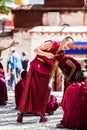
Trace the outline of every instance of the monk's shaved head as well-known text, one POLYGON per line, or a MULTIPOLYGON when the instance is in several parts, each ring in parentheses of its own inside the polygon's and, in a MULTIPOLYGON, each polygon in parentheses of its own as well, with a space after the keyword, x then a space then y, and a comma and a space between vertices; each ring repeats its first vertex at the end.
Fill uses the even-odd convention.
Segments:
POLYGON ((82 71, 78 71, 76 74, 76 78, 75 76, 77 82, 84 82, 85 80, 86 78, 87 80, 87 70, 80 70, 82 71))

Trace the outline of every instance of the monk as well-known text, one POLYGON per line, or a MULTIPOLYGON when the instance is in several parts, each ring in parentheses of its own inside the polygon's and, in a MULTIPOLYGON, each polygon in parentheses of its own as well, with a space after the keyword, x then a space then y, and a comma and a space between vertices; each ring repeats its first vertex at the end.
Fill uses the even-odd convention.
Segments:
POLYGON ((62 107, 64 112, 62 120, 60 124, 57 124, 57 128, 63 128, 78 129, 86 129, 87 127, 87 71, 85 70, 81 71, 78 71, 76 75, 76 81, 78 82, 74 82, 66 89, 62 104, 62 107))
POLYGON ((52 40, 47 41, 40 46, 35 49, 34 50, 35 54, 36 52, 36 56, 33 61, 31 61, 29 70, 26 82, 22 96, 20 102, 18 109, 20 111, 19 115, 18 113, 17 122, 22 122, 23 120, 23 114, 26 113, 30 113, 41 116, 40 117, 40 121, 38 122, 46 122, 48 120, 46 116, 45 117, 47 103, 48 101, 48 87, 50 76, 52 69, 53 66, 56 60, 55 56, 58 55, 60 56, 64 51, 66 49, 71 49, 73 45, 74 41, 72 37, 68 36, 69 37, 65 37, 61 42, 54 41, 50 41, 52 40))
POLYGON ((73 57, 64 55, 60 61, 58 61, 58 66, 61 70, 64 75, 65 80, 64 81, 64 93, 67 87, 68 86, 72 83, 76 81, 75 76, 77 72, 81 70, 81 64, 74 58, 73 57))
POLYGON ((26 72, 25 70, 21 72, 21 78, 18 82, 15 87, 15 100, 16 108, 17 110, 20 102, 21 96, 22 95, 25 84, 26 81, 27 71, 26 72))
POLYGON ((7 90, 5 78, 4 71, 2 64, 0 62, 0 105, 6 105, 8 100, 7 90))

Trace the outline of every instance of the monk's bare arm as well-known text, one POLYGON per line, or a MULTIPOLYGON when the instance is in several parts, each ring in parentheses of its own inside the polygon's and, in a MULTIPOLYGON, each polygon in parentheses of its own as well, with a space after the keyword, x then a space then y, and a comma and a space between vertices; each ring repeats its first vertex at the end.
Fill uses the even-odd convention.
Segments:
POLYGON ((46 42, 40 46, 34 49, 34 52, 38 55, 48 57, 46 58, 50 59, 54 58, 54 55, 51 53, 46 52, 45 50, 51 49, 52 47, 52 42, 50 41, 48 41, 46 42))
POLYGON ((50 76, 49 83, 54 73, 58 66, 58 62, 56 60, 52 67, 52 70, 50 76))
POLYGON ((68 77, 66 78, 70 79, 73 75, 76 69, 76 65, 70 60, 67 60, 66 63, 71 69, 71 71, 68 77))
POLYGON ((9 48, 17 45, 18 44, 20 43, 18 42, 13 41, 11 44, 3 46, 0 47, 0 52, 5 50, 9 48))
POLYGON ((64 76, 67 77, 67 75, 65 71, 63 70, 61 70, 64 76))

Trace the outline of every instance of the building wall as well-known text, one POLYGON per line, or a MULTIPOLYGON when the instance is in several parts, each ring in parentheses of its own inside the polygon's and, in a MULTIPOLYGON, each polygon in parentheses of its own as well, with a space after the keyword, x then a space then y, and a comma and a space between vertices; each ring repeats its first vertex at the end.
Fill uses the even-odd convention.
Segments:
POLYGON ((41 26, 42 25, 42 21, 43 13, 44 12, 38 11, 33 10, 35 11, 31 10, 33 11, 30 10, 21 10, 17 11, 17 9, 14 13, 15 16, 14 21, 14 26, 17 28, 31 28, 35 26, 41 26))
POLYGON ((49 6, 54 7, 52 6, 57 7, 83 7, 84 3, 84 0, 70 0, 72 1, 68 0, 52 0, 54 1, 50 0, 45 0, 45 6, 49 6))
POLYGON ((32 9, 28 9, 28 5, 26 8, 25 6, 23 10, 23 7, 18 9, 19 10, 13 10, 13 14, 15 15, 14 20, 14 26, 17 28, 31 28, 37 26, 60 26, 66 24, 70 26, 87 26, 87 8, 82 8, 84 7, 78 8, 57 8, 53 7, 53 8, 51 7, 37 6, 37 8, 35 7, 30 8, 32 9))

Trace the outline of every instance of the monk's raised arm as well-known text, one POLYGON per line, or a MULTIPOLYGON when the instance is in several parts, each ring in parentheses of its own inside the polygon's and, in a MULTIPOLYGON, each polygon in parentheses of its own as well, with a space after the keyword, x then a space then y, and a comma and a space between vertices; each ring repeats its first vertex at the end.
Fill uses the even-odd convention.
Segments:
POLYGON ((34 49, 34 52, 38 55, 48 57, 46 58, 50 59, 54 58, 54 55, 51 53, 46 52, 46 50, 53 48, 52 47, 52 42, 50 41, 46 41, 45 43, 38 47, 34 49))

